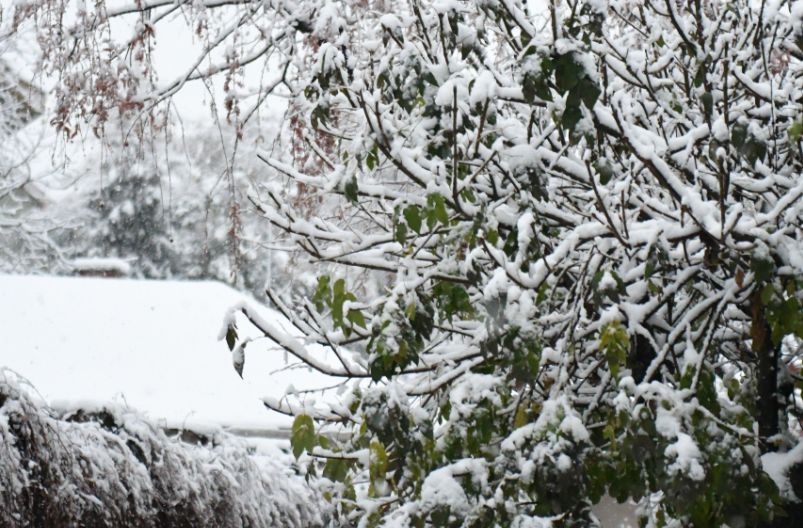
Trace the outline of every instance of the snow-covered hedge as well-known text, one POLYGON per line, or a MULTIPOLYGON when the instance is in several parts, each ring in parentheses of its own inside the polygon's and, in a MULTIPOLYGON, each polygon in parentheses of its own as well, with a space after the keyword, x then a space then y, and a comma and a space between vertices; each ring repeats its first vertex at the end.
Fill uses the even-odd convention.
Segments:
POLYGON ((131 412, 118 409, 107 409, 71 413, 59 416, 30 396, 14 378, 0 372, 0 526, 105 526, 170 527, 174 526, 211 527, 309 527, 323 524, 319 499, 300 476, 294 475, 289 465, 268 457, 251 454, 233 438, 220 437, 206 445, 193 445, 169 438, 162 431, 131 412))

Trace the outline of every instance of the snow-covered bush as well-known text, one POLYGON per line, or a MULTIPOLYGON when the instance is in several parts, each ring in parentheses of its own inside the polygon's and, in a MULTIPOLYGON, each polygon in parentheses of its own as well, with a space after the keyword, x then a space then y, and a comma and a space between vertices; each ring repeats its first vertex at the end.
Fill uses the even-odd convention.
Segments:
POLYGON ((207 445, 195 445, 172 439, 131 411, 109 408, 73 411, 60 416, 28 395, 27 388, 7 373, 0 373, 0 523, 4 526, 41 526, 224 527, 298 527, 321 526, 323 518, 320 499, 285 462, 249 453, 246 447, 230 437, 220 436, 207 445))

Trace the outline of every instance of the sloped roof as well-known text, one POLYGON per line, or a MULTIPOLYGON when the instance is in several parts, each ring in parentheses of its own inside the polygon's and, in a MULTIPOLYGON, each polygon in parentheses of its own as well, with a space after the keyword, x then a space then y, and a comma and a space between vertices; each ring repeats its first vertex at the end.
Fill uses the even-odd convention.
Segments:
MULTIPOLYGON (((226 343, 218 339, 228 308, 239 303, 260 306, 254 300, 222 284, 214 282, 149 281, 124 279, 0 275, 0 326, 3 334, 0 347, 0 367, 7 367, 25 377, 52 406, 64 408, 114 403, 137 409, 161 426, 199 430, 208 427, 247 429, 256 434, 288 427, 291 418, 266 410, 260 399, 264 396, 281 397, 290 385, 298 389, 329 386, 338 381, 289 363, 284 353, 264 341, 249 346, 243 380, 235 373, 226 343)), ((259 314, 276 325, 290 329, 286 320, 274 310, 259 306, 259 314)), ((245 321, 238 321, 240 337, 249 337, 249 326, 245 321)))

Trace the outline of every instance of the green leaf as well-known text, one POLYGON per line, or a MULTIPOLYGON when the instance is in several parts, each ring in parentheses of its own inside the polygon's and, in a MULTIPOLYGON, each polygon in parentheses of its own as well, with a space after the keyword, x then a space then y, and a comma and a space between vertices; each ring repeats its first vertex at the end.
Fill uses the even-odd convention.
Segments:
POLYGON ((233 366, 235 370, 241 379, 243 378, 243 373, 245 358, 245 348, 248 341, 244 341, 239 348, 236 348, 233 352, 233 366))
POLYGON ((756 282, 764 282, 769 279, 775 270, 775 265, 773 260, 755 257, 751 259, 750 268, 754 273, 756 282))
POLYGON ((351 331, 350 327, 344 326, 344 315, 343 306, 346 301, 356 301, 356 298, 353 293, 347 291, 345 287, 345 282, 343 278, 336 280, 332 288, 332 294, 330 306, 332 315, 332 320, 335 326, 342 328, 346 331, 347 335, 351 331))
POLYGON ((422 219, 420 213, 419 207, 412 205, 406 207, 403 211, 404 217, 407 224, 411 229, 417 233, 421 232, 422 219))
POLYGON ((323 472, 324 477, 337 482, 344 482, 351 467, 351 461, 343 458, 329 458, 326 463, 323 472))
POLYGON ((741 153, 751 165, 755 165, 757 161, 765 158, 767 151, 766 145, 761 141, 753 137, 748 137, 747 141, 742 146, 740 150, 741 153))
POLYGON ((486 234, 486 238, 491 245, 495 246, 499 239, 499 234, 497 233, 499 232, 494 229, 489 229, 487 233, 486 234))
POLYGON ((366 165, 369 170, 374 170, 378 162, 378 147, 375 143, 373 147, 366 157, 366 165))
POLYGON ((449 214, 446 210, 446 206, 444 202, 443 198, 440 194, 436 194, 437 198, 435 201, 435 218, 437 218, 439 222, 445 225, 449 223, 449 214))
POLYGON ((396 224, 395 233, 395 237, 394 235, 395 240, 401 244, 403 244, 406 242, 407 232, 407 225, 400 222, 396 224))
POLYGON ((231 323, 228 327, 226 332, 225 339, 228 347, 231 352, 234 348, 235 347, 238 336, 235 323, 231 323))
POLYGON ((595 82, 586 75, 581 81, 576 89, 580 91, 579 96, 587 108, 592 109, 601 93, 595 82))
POLYGON ((473 314, 474 309, 470 301, 469 294, 462 285, 444 281, 436 283, 433 288, 433 293, 439 307, 445 316, 450 319, 455 315, 473 314))
POLYGON ((713 95, 707 91, 701 95, 701 100, 704 112, 706 119, 710 121, 712 115, 713 109, 713 95))
POLYGON ((346 300, 345 287, 345 283, 344 279, 338 279, 334 284, 333 289, 331 306, 332 314, 332 318, 335 325, 341 327, 343 326, 343 305, 346 300))
POLYGON ((338 297, 343 297, 346 291, 345 288, 345 280, 341 278, 336 280, 334 284, 332 289, 333 297, 337 298, 338 297))
POLYGON ((530 72, 525 75, 522 81, 522 94, 525 100, 530 103, 536 102, 537 98, 543 101, 552 101, 552 97, 546 81, 542 75, 530 72))
POLYGON ((585 72, 580 64, 575 61, 572 52, 556 57, 555 64, 555 80, 558 90, 562 93, 572 90, 579 82, 581 77, 585 76, 585 72))
POLYGON ((358 326, 362 328, 366 328, 366 321, 363 315, 361 310, 355 309, 349 309, 347 316, 348 321, 352 323, 352 325, 358 326))
POLYGON ((312 299, 315 306, 318 311, 323 311, 325 306, 331 306, 332 301, 331 297, 330 278, 327 274, 323 276, 319 277, 317 287, 312 299))
POLYGON ((803 122, 798 121, 793 123, 789 128, 788 131, 789 138, 793 141, 798 141, 803 135, 803 122))
POLYGON ((532 103, 535 102, 536 92, 536 87, 537 77, 533 74, 529 73, 524 76, 522 83, 522 94, 526 102, 532 103))
POLYGON ((358 200, 358 186, 357 181, 355 176, 351 176, 353 177, 345 183, 344 188, 344 194, 347 199, 352 203, 356 204, 358 200))
POLYGON ((302 414, 297 416, 292 424, 291 433, 291 447, 294 455, 297 459, 304 451, 311 452, 315 445, 316 436, 314 427, 314 423, 311 416, 302 414))
POLYGON ((767 283, 761 290, 760 296, 762 304, 767 305, 771 302, 775 293, 775 290, 773 286, 774 285, 767 283))
MULTIPOLYGON (((321 125, 326 125, 329 120, 329 108, 325 106, 319 105, 312 110, 310 118, 310 122, 313 128, 316 129, 320 128, 321 125)), ((320 86, 325 89, 326 87, 322 85, 320 86)))
POLYGON ((384 487, 388 464, 388 458, 383 444, 378 439, 374 438, 370 443, 369 452, 369 475, 370 479, 369 490, 369 495, 373 496, 377 496, 384 487))
POLYGON ((567 129, 573 131, 576 125, 582 117, 582 113, 579 105, 567 105, 565 109, 561 118, 561 125, 567 129))
POLYGON ((614 377, 618 377, 620 367, 626 363, 630 343, 628 333, 620 321, 611 321, 603 325, 600 331, 600 336, 599 340, 600 346, 604 353, 610 369, 614 377))
POLYGON ((700 65, 696 73, 694 78, 693 83, 695 87, 700 87, 703 83, 705 79, 706 69, 706 65, 704 61, 700 65))
POLYGON ((406 305, 405 310, 405 316, 410 320, 414 322, 417 311, 416 312, 416 307, 414 303, 410 303, 406 305))
POLYGON ((594 163, 593 166, 599 175, 601 185, 606 185, 611 179, 613 175, 613 168, 607 161, 601 160, 594 163))
POLYGON ((743 146, 747 138, 747 129, 745 125, 737 124, 731 127, 731 141, 734 146, 739 149, 743 146))
POLYGON ((523 405, 519 405, 516 410, 514 420, 513 427, 517 429, 529 423, 528 413, 526 407, 523 405))
POLYGON ((435 220, 445 225, 447 225, 449 221, 448 213, 445 206, 445 201, 443 196, 434 192, 433 194, 428 195, 427 200, 432 210, 435 220))
POLYGON ((547 299, 549 288, 547 281, 543 281, 538 289, 536 299, 536 304, 540 305, 542 303, 547 299))
POLYGON ((777 344, 787 335, 797 335, 799 338, 803 333, 803 311, 799 302, 794 296, 776 303, 773 303, 767 314, 767 319, 771 327, 773 342, 777 344))
POLYGON ((706 369, 702 369, 700 372, 696 393, 699 402, 717 416, 719 416, 721 409, 717 396, 714 381, 714 375, 706 369))

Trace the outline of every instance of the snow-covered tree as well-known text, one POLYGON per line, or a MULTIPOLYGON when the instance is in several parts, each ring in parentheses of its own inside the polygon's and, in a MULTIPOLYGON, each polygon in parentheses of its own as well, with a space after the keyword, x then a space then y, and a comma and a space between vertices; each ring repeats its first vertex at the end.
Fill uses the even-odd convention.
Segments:
POLYGON ((97 214, 98 233, 92 247, 103 257, 119 257, 131 260, 136 264, 136 269, 146 277, 160 277, 169 276, 177 258, 169 231, 168 210, 163 203, 159 175, 151 173, 144 166, 135 164, 124 174, 116 174, 116 170, 110 170, 111 181, 103 187, 99 195, 90 205, 97 214))
MULTIPOLYGON (((232 170, 232 189, 228 189, 228 169, 217 129, 201 127, 180 134, 175 126, 169 130, 179 138, 169 138, 163 133, 148 139, 149 147, 115 145, 107 136, 101 149, 94 140, 86 141, 96 147, 96 152, 70 167, 71 172, 83 174, 76 183, 78 189, 72 207, 80 221, 63 245, 72 256, 119 257, 129 261, 132 275, 152 278, 213 279, 234 284, 263 297, 268 275, 286 279, 282 257, 271 256, 266 245, 270 235, 267 221, 248 212, 247 192, 265 165, 255 156, 241 156, 232 170)), ((263 182, 277 188, 276 182, 263 182)))
MULTIPOLYGON (((764 470, 780 474, 763 454, 800 445, 799 340, 803 335, 803 180, 801 176, 801 7, 747 2, 553 2, 543 23, 518 4, 503 1, 411 3, 408 8, 357 20, 354 12, 339 12, 326 27, 352 29, 322 34, 314 76, 303 93, 312 128, 338 139, 336 151, 319 156, 329 170, 319 177, 269 160, 270 166, 306 185, 335 190, 353 205, 349 223, 306 219, 278 200, 265 212, 274 224, 295 235, 312 258, 394 274, 382 296, 358 299, 342 276, 321 276, 317 296, 295 317, 306 336, 335 349, 358 349, 358 363, 322 368, 337 376, 371 380, 356 387, 348 404, 316 417, 352 425, 353 437, 335 449, 315 448, 301 432, 297 443, 330 459, 323 474, 332 480, 345 518, 387 525, 523 526, 537 518, 575 525, 591 521, 590 507, 604 494, 639 501, 648 523, 704 526, 768 521, 782 502, 798 500, 788 485, 778 491, 764 470)), ((313 366, 318 363, 274 328, 265 333, 313 366)), ((281 402, 284 411, 304 409, 281 402)))
MULTIPOLYGON (((258 292, 264 292, 265 277, 274 271, 254 224, 265 225, 266 221, 253 222, 243 216, 251 207, 243 191, 259 159, 241 154, 258 141, 272 141, 276 134, 270 130, 275 112, 263 112, 264 97, 281 84, 281 77, 270 80, 259 74, 259 82, 270 88, 245 86, 233 62, 247 64, 253 60, 241 60, 252 44, 241 31, 271 33, 264 20, 252 26, 237 4, 210 2, 209 13, 204 5, 160 3, 149 6, 98 3, 38 1, 7 6, 2 19, 12 34, 35 26, 42 60, 38 73, 52 89, 47 95, 54 107, 47 118, 65 140, 90 146, 84 150, 65 148, 74 175, 89 207, 89 213, 76 203, 58 204, 79 216, 74 230, 60 234, 66 257, 121 255, 132 261, 134 274, 151 277, 215 278, 258 292), (188 59, 181 75, 167 81, 167 89, 152 63, 156 29, 165 26, 165 34, 199 39, 202 57, 188 59), (206 82, 219 72, 220 83, 208 82, 209 93, 222 94, 224 100, 211 99, 213 126, 195 119, 178 122, 170 97, 192 81, 206 82), (226 67, 199 67, 205 61, 218 61, 226 67), (104 147, 98 152, 94 135, 100 137, 104 147), (240 104, 250 106, 241 116, 240 104), (267 127, 267 131, 257 131, 256 124, 267 127)), ((176 74, 175 70, 162 70, 163 76, 176 74)), ((169 44, 160 57, 170 56, 169 44)))
MULTIPOLYGON (((801 498, 800 340, 803 336, 803 103, 803 2, 719 1, 551 0, 546 6, 509 0, 377 2, 153 2, 79 12, 66 46, 51 46, 50 64, 64 75, 62 113, 55 123, 69 133, 82 118, 102 128, 108 105, 143 118, 190 79, 224 76, 225 103, 235 121, 254 112, 280 86, 304 118, 309 155, 303 165, 266 157, 268 167, 304 187, 340 197, 340 214, 297 204, 270 191, 258 206, 276 228, 286 231, 313 260, 340 266, 320 278, 313 298, 272 298, 306 337, 334 351, 335 365, 309 353, 302 340, 253 318, 268 337, 310 366, 350 382, 341 405, 314 408, 291 396, 270 405, 295 415, 294 448, 326 459, 323 473, 343 524, 403 526, 499 526, 586 525, 594 521, 590 508, 605 494, 638 502, 647 525, 700 526, 773 524, 801 498), (200 58, 178 80, 160 85, 149 76, 148 55, 157 24, 175 10, 183 10, 202 36, 200 58), (139 15, 133 38, 119 46, 98 46, 88 37, 105 34, 110 16, 139 15), (370 296, 353 284, 362 269, 382 276, 386 286, 370 296), (258 63, 268 72, 253 90, 237 89, 238 75, 258 63), (339 443, 317 434, 317 424, 341 424, 351 435, 339 443)), ((45 0, 20 7, 22 14, 52 13, 64 3, 45 0)), ((63 42, 65 32, 43 23, 43 42, 63 42)))
POLYGON ((0 9, 0 269, 4 271, 25 271, 59 266, 60 254, 52 232, 58 225, 46 209, 50 201, 47 187, 39 180, 43 175, 32 167, 32 161, 40 150, 41 131, 45 125, 39 118, 43 111, 43 94, 32 78, 31 72, 20 71, 20 64, 26 62, 31 39, 31 31, 15 30, 4 18, 0 9))

